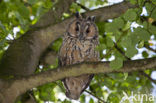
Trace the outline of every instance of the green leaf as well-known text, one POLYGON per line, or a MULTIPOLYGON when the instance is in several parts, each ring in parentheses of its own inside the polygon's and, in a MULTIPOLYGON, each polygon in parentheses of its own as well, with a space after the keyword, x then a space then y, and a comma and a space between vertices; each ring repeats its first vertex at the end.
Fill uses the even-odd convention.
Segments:
POLYGON ((60 47, 61 47, 62 41, 62 39, 57 39, 59 40, 56 40, 53 44, 51 48, 57 52, 58 52, 60 47))
MULTIPOLYGON (((130 33, 129 39, 130 39, 131 44, 129 46, 133 45, 132 46, 136 46, 136 45, 140 40, 139 36, 136 34, 134 32, 130 33)), ((128 41, 127 41, 128 42, 128 41)), ((127 46, 128 47, 128 46, 127 46)))
MULTIPOLYGON (((117 49, 114 53, 115 57, 118 57, 124 59, 123 53, 122 55, 117 49)), ((118 48, 119 48, 119 47, 118 46, 118 48)), ((121 49, 121 48, 120 47, 120 49, 121 49)))
POLYGON ((46 0, 46 2, 44 2, 44 8, 47 8, 48 11, 53 5, 53 2, 50 0, 46 0))
POLYGON ((80 101, 81 103, 85 103, 85 95, 83 93, 80 97, 80 101))
POLYGON ((106 49, 106 45, 104 44, 99 44, 96 48, 96 50, 102 50, 106 49))
POLYGON ((114 19, 114 21, 110 23, 106 23, 105 26, 105 31, 107 32, 111 32, 115 33, 119 30, 117 29, 122 29, 124 27, 124 23, 123 19, 119 17, 119 18, 114 19), (119 26, 119 24, 120 24, 120 25, 119 26))
POLYGON ((101 35, 103 35, 105 31, 105 22, 99 22, 95 24, 98 26, 100 36, 101 35))
POLYGON ((155 6, 156 5, 154 5, 151 3, 146 3, 145 5, 148 15, 152 14, 151 13, 151 12, 155 6))
POLYGON ((140 27, 139 27, 135 29, 134 32, 140 40, 142 40, 146 41, 150 39, 150 35, 148 31, 140 27))
POLYGON ((148 27, 148 25, 147 21, 144 21, 143 24, 142 24, 145 29, 149 28, 148 27))
POLYGON ((0 20, 0 27, 6 34, 7 32, 7 31, 5 27, 1 22, 0 20))
POLYGON ((40 5, 37 9, 36 14, 37 17, 41 17, 39 16, 42 15, 44 12, 44 8, 41 6, 40 5))
POLYGON ((4 39, 0 41, 0 49, 2 49, 7 40, 5 39, 4 39))
POLYGON ((123 28, 124 27, 124 23, 123 19, 119 17, 119 18, 114 19, 113 23, 117 30, 118 29, 123 28))
POLYGON ((115 36, 115 40, 118 41, 121 36, 122 32, 118 31, 114 34, 115 36))
POLYGON ((138 0, 137 2, 141 8, 143 5, 145 0, 138 0))
POLYGON ((139 42, 137 47, 140 48, 144 47, 144 41, 143 40, 139 42))
POLYGON ((100 35, 99 36, 99 41, 100 43, 104 43, 105 41, 104 37, 100 35))
POLYGON ((66 19, 67 18, 71 15, 67 13, 63 13, 63 15, 66 19))
POLYGON ((149 28, 148 28, 151 33, 156 35, 156 26, 154 26, 150 24, 149 23, 149 28))
POLYGON ((116 32, 117 31, 116 26, 112 23, 106 23, 105 26, 105 31, 109 33, 116 32))
POLYGON ((55 93, 53 90, 53 88, 57 85, 50 83, 48 84, 46 84, 42 86, 38 87, 39 91, 39 95, 40 99, 44 100, 45 101, 55 101, 55 95, 54 97, 55 93))
POLYGON ((27 7, 25 7, 21 2, 19 6, 18 4, 18 10, 21 16, 23 16, 25 18, 29 18, 29 11, 27 7))
MULTIPOLYGON (((81 10, 81 7, 77 5, 77 4, 73 2, 70 8, 70 11, 75 13, 76 12, 81 10)), ((82 3, 82 5, 83 5, 83 4, 82 3)))
POLYGON ((132 21, 136 20, 137 16, 137 14, 134 9, 128 9, 126 13, 124 15, 124 19, 128 21, 132 21))
POLYGON ((156 6, 156 0, 151 0, 153 4, 155 4, 156 6))
POLYGON ((114 44, 113 40, 109 37, 106 37, 106 43, 108 47, 112 47, 114 44))
POLYGON ((89 88, 91 92, 96 93, 96 89, 94 89, 99 87, 97 83, 93 83, 95 84, 91 84, 89 88))
POLYGON ((128 76, 128 73, 124 73, 124 80, 126 80, 128 76))
POLYGON ((131 25, 130 21, 129 23, 128 21, 125 26, 124 26, 122 30, 125 31, 129 29, 130 29, 131 25))
POLYGON ((38 1, 36 0, 28 0, 28 3, 32 5, 36 3, 38 1))
POLYGON ((130 58, 134 56, 134 55, 138 53, 137 48, 136 50, 135 46, 129 46, 126 51, 125 55, 130 58))
POLYGON ((135 0, 130 0, 130 3, 134 5, 135 4, 138 2, 135 0))
POLYGON ((89 102, 90 103, 94 103, 94 100, 91 98, 89 102))
POLYGON ((150 55, 146 52, 148 51, 143 51, 142 54, 143 57, 146 58, 150 55))
POLYGON ((152 11, 151 18, 153 18, 155 21, 156 19, 156 8, 152 11))
POLYGON ((127 36, 123 38, 122 37, 121 43, 123 46, 127 48, 128 47, 133 44, 131 42, 132 39, 128 36, 127 36))
MULTIPOLYGON (((61 102, 63 103, 72 103, 72 102, 66 99, 63 101, 61 102)), ((60 103, 60 102, 59 101, 59 103, 60 103)))
POLYGON ((110 67, 113 69, 120 69, 123 65, 123 59, 119 57, 116 58, 116 59, 110 62, 110 67))

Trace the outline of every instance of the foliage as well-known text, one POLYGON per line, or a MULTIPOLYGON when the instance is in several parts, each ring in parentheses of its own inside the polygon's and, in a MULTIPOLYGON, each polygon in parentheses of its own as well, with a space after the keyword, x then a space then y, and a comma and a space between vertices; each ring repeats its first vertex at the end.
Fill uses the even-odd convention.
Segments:
MULTIPOLYGON (((96 49, 100 52, 100 56, 103 61, 111 61, 110 65, 112 69, 120 69, 123 65, 123 61, 130 59, 136 59, 135 56, 141 54, 143 58, 147 58, 151 57, 155 55, 155 53, 151 53, 148 49, 145 49, 145 45, 150 47, 154 47, 156 45, 152 41, 156 40, 156 4, 155 0, 150 0, 147 3, 146 0, 128 0, 133 4, 138 4, 140 8, 130 9, 125 13, 119 17, 111 20, 96 23, 99 29, 99 38, 100 44, 96 49), (147 11, 147 14, 142 14, 143 8, 147 11), (144 50, 141 53, 140 50, 144 50)), ((36 23, 42 14, 46 13, 53 5, 55 3, 50 0, 4 0, 0 2, 0 58, 6 49, 9 45, 8 41, 13 40, 19 38, 23 34, 30 29, 30 25, 32 25, 36 23), (14 29, 15 27, 19 28, 19 32, 14 33, 14 29)), ((131 95, 132 90, 136 93, 140 92, 141 93, 151 93, 152 86, 150 81, 145 77, 139 74, 139 72, 135 72, 133 73, 122 73, 102 74, 96 75, 92 81, 88 90, 92 92, 96 96, 102 99, 111 103, 117 103, 121 101, 123 96, 124 96, 123 91, 129 95, 131 95)), ((33 89, 33 91, 35 98, 39 103, 43 103, 45 101, 50 101, 60 103, 72 103, 73 101, 66 99, 60 99, 59 96, 60 93, 64 92, 64 88, 60 80, 55 83, 50 83, 33 89)), ((79 3, 85 6, 91 10, 110 3, 106 0, 78 0, 79 3)), ((89 99, 89 103, 94 103, 100 101, 94 97, 92 97, 85 93, 80 98, 80 102, 83 103, 87 102, 88 97, 89 99)), ((59 48, 63 40, 59 39, 52 44, 51 49, 57 52, 59 51, 59 48)), ((72 3, 70 10, 71 14, 77 11, 85 11, 75 3, 72 3)), ((70 14, 64 13, 64 18, 71 16, 70 14)), ((150 75, 152 71, 147 70, 146 73, 150 75)), ((48 70, 46 67, 42 70, 48 70)), ((57 65, 55 64, 52 66, 56 67, 57 65)), ((137 101, 134 102, 138 103, 137 101)))
POLYGON ((8 46, 8 40, 16 39, 26 32, 28 29, 29 31, 29 26, 36 23, 40 16, 45 13, 48 9, 52 7, 52 3, 51 0, 5 0, 0 2, 0 21, 0 40, 0 49, 3 49, 3 51, 5 47, 8 46), (17 34, 13 31, 15 27, 19 28, 20 30, 17 34))

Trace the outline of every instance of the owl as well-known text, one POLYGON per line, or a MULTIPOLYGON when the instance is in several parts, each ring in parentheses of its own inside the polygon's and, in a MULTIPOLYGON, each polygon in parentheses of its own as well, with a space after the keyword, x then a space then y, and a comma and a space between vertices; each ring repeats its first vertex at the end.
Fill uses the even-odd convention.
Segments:
MULTIPOLYGON (((94 16, 83 18, 82 17, 79 13, 76 13, 75 18, 76 16, 75 20, 74 20, 70 23, 69 24, 67 28, 63 38, 63 42, 59 52, 59 62, 60 66, 72 65, 73 64, 89 61, 99 61, 99 52, 96 50, 95 49, 98 44, 99 44, 98 35, 98 29, 94 22, 95 18, 94 16)), ((92 74, 87 74, 83 75, 75 77, 69 77, 62 80, 63 83, 66 89, 66 95, 68 98, 77 100, 85 89, 88 87, 94 75, 92 74)))

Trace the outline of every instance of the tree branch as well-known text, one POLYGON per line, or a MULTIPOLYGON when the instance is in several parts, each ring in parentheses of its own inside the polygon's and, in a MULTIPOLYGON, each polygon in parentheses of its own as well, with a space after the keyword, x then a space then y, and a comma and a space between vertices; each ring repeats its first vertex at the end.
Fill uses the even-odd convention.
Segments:
POLYGON ((62 79, 66 77, 77 76, 84 74, 92 74, 105 73, 109 73, 128 72, 139 71, 141 70, 152 69, 156 68, 156 58, 148 58, 150 59, 139 60, 129 61, 125 61, 123 67, 120 69, 114 70, 109 67, 109 62, 94 62, 77 64, 70 66, 60 67, 56 69, 49 70, 41 73, 30 75, 32 76, 23 77, 14 79, 9 82, 9 86, 8 84, 1 90, 0 91, 0 100, 2 100, 1 103, 12 103, 16 98, 18 96, 26 91, 30 89, 44 84, 47 83, 62 79), (13 93, 15 94, 13 95, 9 95, 13 93), (4 98, 9 98, 7 99, 4 98), (23 88, 20 88, 21 87, 23 88))

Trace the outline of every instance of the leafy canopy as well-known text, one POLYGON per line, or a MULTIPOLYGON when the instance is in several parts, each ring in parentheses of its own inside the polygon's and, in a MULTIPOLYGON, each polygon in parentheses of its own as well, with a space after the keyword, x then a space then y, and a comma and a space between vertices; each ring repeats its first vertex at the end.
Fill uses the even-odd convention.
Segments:
MULTIPOLYGON (((133 4, 139 5, 139 7, 134 9, 130 9, 125 13, 119 17, 106 21, 102 21, 96 23, 99 29, 99 39, 100 43, 98 47, 96 48, 100 53, 101 60, 106 61, 111 61, 110 65, 112 69, 120 69, 123 65, 123 61, 130 59, 137 59, 138 55, 142 58, 147 58, 151 57, 156 54, 145 48, 145 46, 153 47, 156 45, 152 41, 156 40, 156 4, 155 0, 150 0, 147 3, 146 0, 128 0, 133 4), (144 9, 148 13, 143 13, 144 9)), ((4 0, 0 2, 0 58, 6 49, 9 45, 9 41, 19 38, 23 34, 30 29, 30 25, 32 25, 36 23, 40 17, 42 15, 50 9, 58 1, 52 2, 49 0, 4 0), (15 32, 15 28, 19 30, 18 32, 15 32)), ((129 95, 131 95, 132 90, 136 93, 140 92, 141 93, 150 93, 152 86, 150 81, 145 77, 140 75, 138 71, 133 73, 120 73, 102 74, 96 75, 92 81, 88 90, 94 94, 96 98, 85 93, 80 97, 80 102, 83 103, 96 103, 97 101, 101 102, 96 97, 97 97, 109 102, 113 103, 117 103, 121 101, 123 96, 124 96, 123 91, 129 95)), ((63 92, 65 91, 61 82, 62 81, 55 81, 57 82, 47 84, 34 89, 32 90, 36 100, 40 103, 42 103, 45 101, 50 101, 59 103, 70 103, 74 102, 65 98, 63 92)), ((106 0, 78 0, 76 1, 85 6, 91 10, 95 8, 101 7, 105 5, 111 3, 106 0)), ((82 9, 77 3, 73 3, 70 8, 70 13, 65 13, 61 16, 65 18, 69 17, 77 11, 81 12, 85 12, 87 10, 82 9)), ((60 46, 63 40, 59 39, 52 45, 51 49, 58 52, 60 46)), ((49 66, 52 69, 57 67, 57 58, 56 60, 56 64, 49 66)), ((147 69, 146 73, 150 75, 152 71, 148 70, 147 69)), ((40 68, 38 68, 38 72, 41 72, 40 68)), ((43 70, 47 70, 47 68, 43 68, 43 70)))

